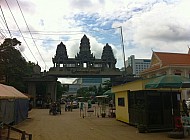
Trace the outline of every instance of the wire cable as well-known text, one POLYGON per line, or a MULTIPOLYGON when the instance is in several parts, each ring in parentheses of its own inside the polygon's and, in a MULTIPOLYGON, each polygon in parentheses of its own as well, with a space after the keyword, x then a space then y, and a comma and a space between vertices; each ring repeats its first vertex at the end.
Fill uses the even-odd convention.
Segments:
MULTIPOLYGON (((6 21, 6 19, 4 15, 3 10, 0 4, 1 11, 3 15, 5 26, 6 24, 7 29, 9 32, 9 34, 12 40, 12 35, 9 29, 8 25, 6 21)), ((28 59, 25 54, 21 51, 19 47, 18 46, 18 51, 19 49, 20 53, 24 55, 24 58, 25 56, 28 61, 28 59)), ((12 44, 12 41, 11 42, 12 44)), ((13 44, 12 45, 13 47, 13 44)))
MULTIPOLYGON (((5 24, 5 21, 4 24, 2 22, 4 21, 3 17, 1 15, 0 16, 2 20, 0 20, 3 29, 0 30, 4 33, 4 36, 6 37, 6 33, 5 32, 7 32, 8 33, 8 31, 6 30, 6 24, 5 24), (4 24, 5 24, 5 25, 4 24), (4 30, 3 30, 4 29, 4 30)), ((3 11, 2 14, 3 14, 3 11)), ((2 10, 1 10, 2 11, 2 10)))
POLYGON ((30 34, 32 38, 33 42, 34 43, 37 50, 40 55, 41 58, 45 65, 45 71, 47 66, 46 64, 37 46, 35 41, 34 40, 34 39, 31 33, 28 25, 25 18, 19 3, 18 0, 16 0, 18 5, 21 12, 26 25, 30 34))
MULTIPOLYGON (((6 19, 3 12, 1 5, 0 4, 0 8, 3 15, 5 26, 6 24, 7 29, 9 32, 11 38, 12 40, 12 35, 9 29, 8 25, 6 21, 6 19)), ((23 56, 26 57, 27 61, 28 59, 24 53, 23 54, 19 47, 18 46, 18 50, 22 53, 21 54, 25 55, 23 56)), ((12 41, 10 42, 12 43, 12 41)), ((12 46, 13 46, 14 45, 12 45, 12 46)))
POLYGON ((7 1, 8 0, 5 0, 10 12, 11 12, 11 14, 17 26, 17 28, 18 28, 21 35, 26 44, 29 49, 30 52, 36 61, 37 62, 38 62, 31 50, 24 37, 21 31, 15 18, 13 14, 7 1))
MULTIPOLYGON (((32 34, 48 35, 73 35, 84 34, 85 31, 30 31, 32 34)), ((99 27, 98 30, 94 29, 91 29, 87 32, 107 32, 109 30, 119 29, 121 27, 116 27, 114 28, 101 29, 99 27)), ((21 31, 24 33, 28 33, 29 31, 21 31)), ((15 31, 16 32, 15 30, 11 30, 11 31, 15 31)))

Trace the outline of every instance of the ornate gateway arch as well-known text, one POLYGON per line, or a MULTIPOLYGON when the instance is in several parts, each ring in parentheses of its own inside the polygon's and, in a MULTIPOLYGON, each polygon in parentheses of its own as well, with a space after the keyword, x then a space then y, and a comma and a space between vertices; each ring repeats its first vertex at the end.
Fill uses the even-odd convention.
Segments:
POLYGON ((103 49, 102 54, 100 59, 96 59, 90 49, 90 42, 86 35, 84 35, 81 40, 79 49, 80 49, 79 53, 76 54, 75 58, 69 58, 67 54, 66 46, 61 42, 57 47, 56 54, 54 58, 52 58, 53 63, 55 67, 50 68, 48 74, 48 75, 60 77, 111 77, 120 76, 121 74, 120 70, 119 69, 115 67, 116 61, 111 46, 108 44, 105 45, 103 49))
POLYGON ((103 48, 102 54, 100 59, 96 59, 90 49, 90 42, 86 35, 84 35, 81 40, 79 49, 80 49, 79 53, 76 54, 75 58, 69 58, 67 54, 66 46, 61 42, 57 47, 55 56, 52 59, 54 66, 49 69, 49 71, 43 73, 41 72, 41 68, 37 65, 34 70, 35 74, 30 77, 28 77, 24 78, 28 85, 28 94, 32 95, 34 98, 34 106, 36 105, 37 95, 38 95, 37 90, 40 85, 44 84, 46 89, 45 92, 47 93, 43 93, 44 96, 48 96, 49 97, 54 101, 56 100, 56 82, 58 77, 75 77, 73 78, 82 77, 107 77, 111 78, 119 76, 123 75, 122 74, 119 69, 115 67, 116 61, 112 49, 110 45, 106 44, 103 48))

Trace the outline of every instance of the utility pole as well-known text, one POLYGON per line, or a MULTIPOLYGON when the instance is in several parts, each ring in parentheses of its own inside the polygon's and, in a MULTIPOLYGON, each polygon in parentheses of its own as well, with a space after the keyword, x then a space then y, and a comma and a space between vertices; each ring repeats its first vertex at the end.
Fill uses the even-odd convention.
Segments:
POLYGON ((122 45, 121 43, 122 46, 123 54, 124 68, 125 73, 126 75, 126 69, 125 56, 125 52, 124 43, 122 30, 122 26, 118 27, 120 28, 121 34, 121 41, 122 45))

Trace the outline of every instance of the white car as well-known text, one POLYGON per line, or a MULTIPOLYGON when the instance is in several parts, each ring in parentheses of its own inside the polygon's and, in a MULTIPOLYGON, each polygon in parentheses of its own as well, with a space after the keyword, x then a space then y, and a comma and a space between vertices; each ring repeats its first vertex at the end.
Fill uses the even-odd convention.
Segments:
POLYGON ((187 108, 190 109, 190 100, 186 100, 187 108))
POLYGON ((78 107, 78 102, 77 101, 73 101, 72 105, 73 103, 73 109, 79 108, 78 107))

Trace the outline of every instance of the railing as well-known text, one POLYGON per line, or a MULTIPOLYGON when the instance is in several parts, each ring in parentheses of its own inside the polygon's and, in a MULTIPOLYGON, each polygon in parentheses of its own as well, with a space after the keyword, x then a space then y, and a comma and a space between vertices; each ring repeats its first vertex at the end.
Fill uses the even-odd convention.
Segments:
POLYGON ((84 117, 82 118, 87 117, 95 116, 100 117, 105 117, 107 116, 111 118, 115 118, 116 117, 115 114, 115 107, 110 107, 107 105, 92 105, 91 109, 90 107, 89 109, 88 106, 84 105, 85 106, 81 109, 82 108, 78 108, 80 109, 80 117, 84 117))
POLYGON ((15 131, 13 132, 18 133, 22 136, 17 140, 32 140, 32 134, 26 133, 26 132, 19 129, 13 127, 7 124, 1 123, 0 132, 0 140, 6 140, 4 139, 9 140, 14 139, 10 137, 11 133, 11 131, 15 131), (3 134, 1 133, 4 132, 3 134))

